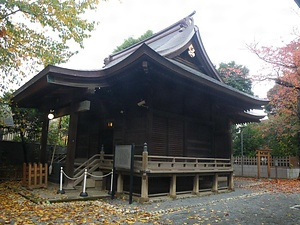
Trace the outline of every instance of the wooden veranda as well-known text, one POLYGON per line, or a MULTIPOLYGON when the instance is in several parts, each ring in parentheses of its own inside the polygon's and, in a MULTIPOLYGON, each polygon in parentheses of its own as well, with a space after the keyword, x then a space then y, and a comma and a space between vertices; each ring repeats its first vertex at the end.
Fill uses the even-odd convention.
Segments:
MULTIPOLYGON (((207 191, 218 192, 220 186, 218 181, 220 177, 225 177, 226 185, 221 189, 233 190, 233 165, 231 159, 221 158, 207 158, 185 157, 158 156, 154 155, 149 155, 146 144, 142 155, 134 155, 134 173, 136 190, 134 194, 143 202, 148 200, 150 196, 165 195, 175 198, 178 194, 185 193, 198 194, 202 191, 207 191), (156 189, 151 185, 156 185, 158 182, 151 183, 152 179, 150 178, 163 178, 168 184, 169 188, 167 192, 156 192, 156 189), (177 177, 189 177, 192 181, 192 185, 184 190, 179 191, 177 187, 178 186, 177 177), (200 188, 200 182, 205 177, 211 177, 211 182, 204 188, 200 188), (136 184, 140 185, 139 189, 136 184)), ((113 154, 106 154, 102 151, 100 154, 96 154, 89 160, 82 164, 81 168, 95 168, 95 166, 102 171, 111 171, 113 168, 113 154)), ((124 186, 124 180, 129 175, 129 171, 123 170, 116 170, 117 180, 117 187, 116 191, 119 195, 128 191, 124 186)))

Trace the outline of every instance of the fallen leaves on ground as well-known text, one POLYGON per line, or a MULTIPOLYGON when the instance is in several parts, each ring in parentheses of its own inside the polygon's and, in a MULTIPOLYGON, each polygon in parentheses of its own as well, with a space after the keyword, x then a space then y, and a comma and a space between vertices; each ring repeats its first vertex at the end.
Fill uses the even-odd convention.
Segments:
POLYGON ((276 182, 276 179, 259 179, 259 180, 255 178, 246 178, 236 177, 235 180, 243 183, 247 183, 248 184, 243 184, 238 187, 255 190, 263 190, 271 192, 277 192, 289 194, 296 193, 300 193, 300 180, 298 179, 278 179, 276 182))
MULTIPOLYGON (((21 186, 16 182, 4 182, 0 184, 0 224, 64 224, 62 225, 72 224, 136 224, 134 223, 162 224, 161 217, 164 213, 160 213, 160 210, 151 213, 140 210, 137 208, 126 208, 100 200, 94 201, 79 201, 50 204, 46 201, 41 204, 36 204, 20 195, 17 190, 21 186)), ((235 178, 236 182, 241 188, 272 192, 276 193, 279 192, 288 194, 293 193, 300 193, 300 180, 294 179, 287 180, 281 179, 277 183, 276 180, 262 179, 258 180, 254 178, 235 178)), ((182 211, 186 210, 188 215, 187 220, 187 224, 193 223, 196 224, 221 223, 223 220, 227 221, 229 216, 229 209, 224 208, 224 211, 215 211, 208 208, 204 208, 197 212, 190 212, 191 208, 187 207, 186 209, 180 208, 172 208, 167 210, 168 213, 175 211, 182 211)), ((174 224, 173 220, 164 220, 163 224, 174 224)))
POLYGON ((157 216, 141 211, 135 211, 134 213, 128 212, 124 212, 124 209, 115 205, 110 204, 100 200, 94 201, 79 201, 59 203, 51 204, 47 203, 41 204, 36 204, 23 197, 16 192, 17 186, 19 184, 11 182, 9 183, 0 183, 0 212, 1 210, 0 219, 0 224, 69 224, 132 224, 136 222, 156 224, 160 224, 157 216))

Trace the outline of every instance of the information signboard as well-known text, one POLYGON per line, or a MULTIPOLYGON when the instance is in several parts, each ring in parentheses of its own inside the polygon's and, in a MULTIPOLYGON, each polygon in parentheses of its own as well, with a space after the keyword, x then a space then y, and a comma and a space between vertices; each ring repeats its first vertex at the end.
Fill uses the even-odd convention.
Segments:
POLYGON ((132 145, 116 145, 115 150, 115 168, 120 169, 131 169, 131 159, 132 149, 132 145))

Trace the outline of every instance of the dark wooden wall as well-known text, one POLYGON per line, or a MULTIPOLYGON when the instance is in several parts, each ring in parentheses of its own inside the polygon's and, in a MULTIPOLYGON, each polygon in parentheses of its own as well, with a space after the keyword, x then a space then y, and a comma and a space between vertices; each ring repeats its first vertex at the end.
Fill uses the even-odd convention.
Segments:
POLYGON ((101 89, 99 93, 93 101, 93 109, 88 112, 82 113, 79 118, 78 130, 77 151, 76 157, 81 157, 90 156, 99 152, 103 143, 106 153, 113 153, 114 146, 118 144, 130 144, 134 143, 136 146, 136 154, 141 154, 143 150, 143 144, 147 141, 149 154, 153 155, 176 156, 205 157, 220 157, 228 158, 231 154, 231 141, 229 121, 226 112, 222 112, 216 105, 214 96, 198 87, 189 86, 156 77, 151 80, 139 80, 142 85, 136 83, 124 85, 125 84, 119 84, 107 90, 101 89), (140 107, 136 104, 142 99, 146 101, 146 107, 140 107), (106 127, 109 121, 113 122, 113 127, 106 127))

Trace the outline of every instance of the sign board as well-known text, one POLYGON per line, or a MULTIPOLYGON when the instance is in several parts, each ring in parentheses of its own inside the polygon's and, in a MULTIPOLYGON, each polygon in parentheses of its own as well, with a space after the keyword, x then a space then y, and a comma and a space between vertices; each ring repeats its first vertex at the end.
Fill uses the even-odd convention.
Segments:
POLYGON ((129 194, 129 204, 133 203, 132 202, 133 194, 133 178, 134 158, 134 153, 135 145, 133 144, 131 145, 117 145, 115 146, 114 163, 113 173, 112 180, 112 189, 111 198, 114 199, 115 189, 115 179, 116 169, 126 169, 130 170, 130 175, 129 194))
POLYGON ((115 148, 115 168, 124 169, 131 169, 132 145, 116 145, 115 148))

